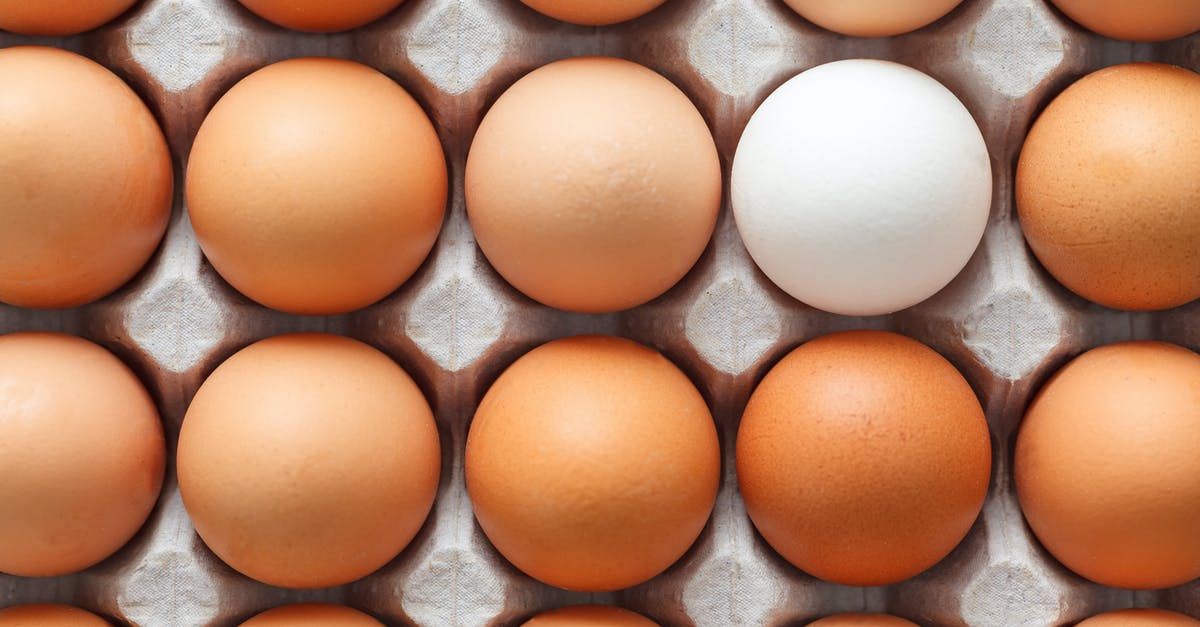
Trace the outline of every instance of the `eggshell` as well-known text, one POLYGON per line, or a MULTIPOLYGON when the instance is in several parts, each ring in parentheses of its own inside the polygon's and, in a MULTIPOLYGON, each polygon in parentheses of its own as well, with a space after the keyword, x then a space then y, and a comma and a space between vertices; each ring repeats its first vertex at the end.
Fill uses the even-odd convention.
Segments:
POLYGON ((327 0, 238 0, 247 8, 262 18, 281 26, 297 30, 315 32, 334 32, 357 28, 384 16, 403 3, 404 0, 341 0, 334 2, 327 0))
POLYGON ((1101 584, 1120 588, 1149 589, 1172 587, 1200 577, 1200 431, 1200 356, 1186 349, 1161 342, 1125 342, 1093 349, 1072 360, 1045 385, 1027 410, 1016 443, 1014 474, 1018 496, 1027 521, 1045 548, 1072 571, 1101 584))
POLYGON ((851 613, 853 614, 842 614, 826 617, 810 623, 808 627, 916 627, 916 623, 894 616, 882 614, 851 613))
POLYGON ((1200 75, 1179 67, 1150 63, 1133 63, 1102 69, 1079 80, 1054 99, 1033 125, 1022 148, 1016 175, 1016 202, 1024 235, 1038 260, 1063 285, 1080 296, 1111 308, 1152 311, 1178 306, 1200 297, 1200 211, 1200 90, 1200 75))
POLYGON ((163 134, 147 107, 124 82, 105 68, 84 57, 60 49, 21 46, 0 50, 0 195, 0 301, 23 307, 48 308, 74 307, 104 297, 131 279, 153 254, 165 230, 171 209, 173 182, 171 158, 163 134))
POLYGON ((108 627, 109 623, 92 613, 75 607, 53 604, 31 604, 0 609, 0 627, 108 627))
POLYGON ((963 0, 907 0, 900 2, 893 0, 783 0, 787 5, 807 19, 826 29, 846 35, 862 37, 885 37, 902 34, 919 29, 943 17, 960 4, 963 0))
POLYGON ((439 437, 430 408, 413 380, 385 354, 356 340, 322 333, 275 336, 252 344, 229 358, 204 382, 187 410, 179 440, 178 473, 183 502, 200 536, 218 557, 243 574, 271 585, 295 588, 327 587, 355 581, 381 567, 404 549, 418 532, 432 506, 440 475, 439 437))
POLYGON ((431 250, 440 229, 447 199, 447 171, 442 149, 433 127, 418 103, 390 78, 362 64, 331 58, 299 58, 276 63, 247 76, 220 99, 201 126, 192 149, 187 172, 187 207, 201 247, 214 268, 238 291, 268 307, 299 314, 336 314, 368 306, 393 292, 415 272, 431 250))
POLYGON ((1144 42, 1162 41, 1185 36, 1200 30, 1200 3, 1196 0, 1143 0, 1137 3, 1126 0, 1052 0, 1052 4, 1074 21, 1088 29, 1107 37, 1124 40, 1144 42))
POLYGON ((980 403, 962 375, 939 354, 915 340, 883 331, 853 331, 830 334, 799 346, 773 367, 751 395, 739 428, 736 455, 739 484, 750 518, 765 540, 792 564, 817 577, 845 585, 868 586, 890 584, 912 577, 936 564, 962 540, 978 516, 988 488, 991 464, 989 433, 980 403))
POLYGON ((657 627, 657 623, 638 614, 622 608, 607 606, 590 605, 562 608, 544 612, 523 623, 523 627, 657 627))
POLYGON ((465 461, 467 488, 480 526, 497 550, 516 567, 544 583, 571 590, 610 591, 642 583, 663 571, 683 555, 702 531, 712 510, 719 481, 720 457, 716 429, 704 400, 686 376, 660 353, 625 339, 600 336, 581 336, 553 341, 531 351, 512 364, 489 389, 476 412, 467 439, 465 461))
POLYGON ((555 62, 529 73, 506 91, 486 115, 472 143, 466 166, 466 205, 478 243, 490 263, 512 285, 535 300, 560 309, 596 313, 626 309, 654 299, 678 282, 698 260, 713 232, 722 196, 719 157, 706 123, 687 96, 662 76, 633 62, 604 57, 584 57, 555 62))
POLYGON ((593 26, 603 26, 625 21, 639 17, 662 5, 666 0, 521 0, 524 4, 537 11, 552 18, 580 25, 593 26))
POLYGON ((753 259, 770 280, 797 299, 820 309, 844 315, 875 315, 893 312, 923 301, 945 287, 966 265, 982 237, 991 205, 992 178, 987 147, 970 113, 949 90, 932 78, 912 68, 885 61, 857 59, 828 63, 801 73, 774 91, 752 116, 740 140, 732 168, 732 206, 739 231, 753 259))
POLYGON ((0 572, 27 577, 58 576, 82 570, 110 556, 130 540, 146 520, 158 498, 164 474, 165 446, 162 428, 155 405, 137 378, 121 361, 101 347, 80 338, 54 333, 16 333, 0 337, 0 478, 0 572))
POLYGON ((1077 627, 1194 627, 1200 625, 1200 621, 1178 613, 1159 609, 1125 609, 1097 615, 1078 623, 1077 627))
POLYGON ((284 606, 265 611, 242 623, 240 627, 382 627, 383 623, 362 612, 347 607, 320 603, 304 603, 284 606))
POLYGON ((116 18, 135 4, 137 0, 6 0, 0 3, 0 29, 24 35, 43 36, 60 36, 73 35, 94 29, 116 18))

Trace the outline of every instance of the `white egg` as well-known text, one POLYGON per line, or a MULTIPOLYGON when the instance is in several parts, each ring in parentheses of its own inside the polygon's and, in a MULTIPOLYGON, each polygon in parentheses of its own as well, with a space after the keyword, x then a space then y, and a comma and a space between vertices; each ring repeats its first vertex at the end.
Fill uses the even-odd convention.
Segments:
POLYGON ((992 179, 988 152, 980 130, 964 105, 938 81, 908 66, 877 60, 844 60, 815 67, 792 78, 772 93, 752 116, 742 136, 734 160, 731 185, 732 204, 736 222, 750 254, 769 279, 798 300, 829 312, 848 315, 878 315, 907 308, 932 296, 948 284, 969 261, 985 230, 991 201, 992 179))

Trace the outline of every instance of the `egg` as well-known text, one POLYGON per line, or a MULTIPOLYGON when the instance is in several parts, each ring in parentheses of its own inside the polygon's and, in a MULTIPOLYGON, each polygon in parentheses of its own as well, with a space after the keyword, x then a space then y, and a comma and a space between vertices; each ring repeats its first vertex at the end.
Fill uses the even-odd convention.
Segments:
POLYGON ((1074 21, 1088 29, 1107 37, 1131 41, 1146 42, 1164 41, 1185 36, 1200 30, 1200 3, 1195 0, 1144 0, 1140 2, 1130 2, 1126 0, 1052 0, 1052 4, 1074 21))
POLYGON ((658 352, 626 339, 602 336, 580 336, 552 341, 530 351, 506 369, 483 397, 469 429, 465 455, 466 486, 480 527, 501 555, 526 574, 549 585, 579 591, 612 591, 645 582, 678 561, 701 533, 714 505, 720 471, 720 454, 715 426, 705 401, 685 374, 658 352))
POLYGON ((783 0, 787 5, 805 18, 826 29, 846 35, 861 37, 886 37, 902 34, 919 29, 940 19, 960 4, 963 0, 907 0, 903 2, 892 0, 783 0))
POLYGON ((448 180, 444 155, 435 130, 418 103, 389 77, 364 65, 333 58, 300 58, 272 64, 242 79, 219 100, 200 127, 188 161, 186 191, 189 215, 202 250, 217 272, 239 292, 266 306, 291 313, 321 315, 342 313, 368 306, 393 292, 419 268, 435 243, 445 213, 448 180))
POLYGON ((1044 547, 1067 568, 1093 581, 1116 588, 1155 589, 1176 586, 1200 577, 1200 408, 1200 356, 1184 348, 1160 342, 1125 342, 1100 347, 1082 354, 1063 367, 1044 386, 1027 409, 1016 443, 1014 473, 1017 492, 1025 518, 1044 547))
POLYGON ((297 334, 272 337, 249 345, 225 361, 205 380, 188 408, 181 428, 177 461, 182 500, 199 536, 217 556, 241 573, 267 584, 292 588, 317 588, 344 584, 359 579, 386 564, 410 543, 421 527, 432 506, 440 476, 440 440, 431 410, 418 386, 396 363, 379 351, 354 339, 324 334, 297 334))
POLYGON ((0 301, 23 307, 44 308, 73 307, 97 300, 127 283, 149 259, 165 232, 172 204, 173 176, 170 152, 154 117, 132 89, 104 67, 78 54, 52 48, 24 46, 0 49, 0 208, 0 301))
POLYGON ((921 573, 941 560, 964 538, 980 512, 989 485, 991 453, 987 422, 972 388, 950 362, 918 341, 884 331, 847 331, 816 338, 793 350, 771 369, 752 394, 741 419, 736 442, 737 478, 749 517, 762 536, 784 559, 813 576, 844 585, 871 586, 895 583, 921 573))
POLYGON ((1037 119, 1024 142, 1017 167, 1015 192, 1021 227, 1033 253, 1050 274, 1072 292, 1107 307, 1131 310, 1157 310, 1179 306, 1200 296, 1200 211, 1200 125, 1200 75, 1179 67, 1149 62, 1112 66, 1087 75, 1057 96, 1037 119))
POLYGON ((78 0, 8 0, 0 4, 0 29, 24 35, 43 36, 64 36, 77 34, 94 29, 113 20, 134 5, 137 0, 89 0, 85 3, 78 0))
POLYGON ((1193 627, 1200 626, 1200 621, 1178 613, 1160 609, 1125 609, 1097 615, 1078 623, 1077 627, 1193 627))
POLYGON ((284 606, 265 611, 242 623, 240 627, 383 627, 383 623, 362 612, 347 607, 321 603, 305 603, 284 606))
POLYGON ((165 460, 164 434, 154 402, 135 375, 114 355, 85 339, 54 333, 17 333, 0 336, 0 476, 5 478, 0 484, 0 572, 27 577, 47 577, 69 574, 89 567, 114 554, 137 533, 155 506, 163 480, 165 460))
POLYGON ((241 4, 260 17, 283 27, 302 31, 319 32, 338 32, 359 27, 381 18, 403 3, 404 0, 343 0, 336 2, 330 2, 326 0, 238 0, 241 4))
POLYGON ((53 604, 31 604, 0 609, 0 627, 108 627, 109 623, 92 613, 75 607, 53 604))
POLYGON ((630 20, 643 15, 663 4, 667 0, 520 0, 527 6, 545 15, 563 21, 586 26, 602 26, 630 20))
POLYGON ((525 622, 521 627, 658 627, 656 623, 636 613, 619 607, 591 605, 562 608, 541 613, 525 622))
POLYGON ((721 200, 721 173, 716 147, 703 118, 685 94, 660 75, 635 63, 608 57, 584 57, 555 62, 529 73, 505 91, 485 116, 472 143, 466 165, 465 188, 467 211, 479 245, 491 265, 513 286, 535 300, 561 310, 594 313, 624 310, 656 298, 677 283, 699 259, 713 232, 721 200))
POLYGON ((731 202, 738 229, 753 260, 772 282, 801 302, 832 313, 857 316, 886 314, 915 305, 940 291, 963 269, 979 244, 988 219, 992 195, 992 179, 987 146, 970 113, 952 93, 934 79, 914 69, 886 61, 856 59, 829 63, 804 71, 775 90, 752 115, 739 141, 732 169, 731 202))
POLYGON ((917 627, 916 623, 894 616, 882 614, 851 613, 853 614, 842 614, 826 617, 810 623, 808 627, 917 627))

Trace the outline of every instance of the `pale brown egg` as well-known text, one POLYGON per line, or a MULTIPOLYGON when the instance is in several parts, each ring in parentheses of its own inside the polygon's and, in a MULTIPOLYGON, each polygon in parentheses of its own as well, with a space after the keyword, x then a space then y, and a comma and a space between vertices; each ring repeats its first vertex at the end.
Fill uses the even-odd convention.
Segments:
POLYGON ((1158 609, 1127 609, 1108 612, 1094 616, 1078 623, 1077 627, 1195 627, 1200 626, 1200 621, 1179 613, 1158 609))
POLYGON ((335 58, 300 58, 272 64, 246 77, 221 98, 202 124, 191 152, 187 173, 187 208, 201 248, 218 273, 241 293, 268 307, 299 314, 337 314, 367 306, 390 294, 415 272, 433 247, 443 219, 448 189, 445 158, 435 130, 418 103, 389 77, 366 66, 335 58))
POLYGON ((440 473, 439 437, 431 410, 418 386, 396 363, 376 349, 352 339, 323 333, 274 336, 246 347, 221 364, 203 384, 188 409, 181 428, 177 464, 182 499, 200 537, 216 555, 241 573, 268 584, 294 588, 314 588, 345 584, 369 574, 395 557, 416 536, 433 504, 440 473))
POLYGON ((1176 66, 1136 62, 1099 70, 1076 82, 1055 98, 1032 126, 1021 152, 1016 175, 1016 203, 1024 235, 1038 260, 1064 286, 1084 298, 1109 307, 1132 310, 1156 310, 1178 306, 1200 297, 1200 215, 1200 92, 1200 75, 1176 66))
POLYGON ((18 333, 0 336, 0 478, 0 572, 29 577, 57 576, 79 571, 103 560, 125 545, 143 525, 158 499, 164 473, 165 447, 162 427, 153 401, 136 376, 118 358, 94 343, 68 335, 48 333, 18 333))
POLYGON ((240 627, 382 627, 383 623, 360 611, 347 607, 321 603, 304 603, 284 606, 265 611, 242 623, 240 627))
POLYGON ((991 455, 989 433, 984 414, 972 388, 950 362, 916 340, 881 331, 850 331, 819 337, 795 349, 771 369, 752 394, 738 429, 736 459, 739 484, 750 518, 765 540, 788 561, 815 577, 847 585, 884 585, 912 577, 939 562, 962 540, 978 516, 990 483, 991 455))
POLYGON ((262 18, 281 26, 296 30, 315 32, 336 32, 359 27, 382 17, 400 5, 405 0, 340 0, 333 2, 326 0, 238 0, 247 8, 262 18))
POLYGON ((513 363, 488 390, 474 416, 466 443, 465 464, 467 488, 480 526, 497 550, 516 567, 544 583, 571 590, 610 591, 642 583, 668 568, 688 550, 706 524, 714 503, 719 479, 720 457, 716 429, 705 401, 685 374, 658 352, 620 337, 580 336, 553 341, 536 348, 513 363))
POLYGON ((72 606, 53 604, 31 604, 0 609, 0 627, 108 627, 109 623, 95 614, 72 606))
POLYGON ((657 623, 637 613, 618 607, 592 605, 562 608, 541 613, 525 622, 521 627, 657 627, 657 623))
POLYGON ((586 26, 604 26, 629 20, 643 15, 663 4, 667 0, 520 0, 527 6, 545 15, 563 21, 586 26))
POLYGON ((6 0, 0 3, 0 29, 25 35, 44 36, 64 36, 77 34, 94 29, 116 18, 135 4, 137 0, 6 0))
POLYGON ((75 53, 44 47, 15 47, 0 50, 0 185, 0 301, 24 307, 45 308, 74 307, 101 298, 128 282, 145 264, 158 245, 167 226, 172 200, 173 178, 170 152, 154 117, 134 91, 104 67, 75 53))
POLYGON ((1028 524, 1046 549, 1070 570, 1099 583, 1119 588, 1154 589, 1175 586, 1200 577, 1200 431, 1200 356, 1186 349, 1162 342, 1126 342, 1099 347, 1078 356, 1055 374, 1034 399, 1026 412, 1016 443, 1014 474, 1018 496, 1028 524))
POLYGON ((556 308, 581 312, 609 312, 631 308, 657 297, 678 282, 698 260, 713 233, 721 198, 721 175, 716 148, 705 121, 684 93, 659 74, 632 62, 606 57, 587 57, 559 61, 533 71, 504 92, 485 117, 473 141, 466 166, 465 192, 468 214, 479 245, 488 260, 509 283, 533 299, 556 308))
POLYGON ((1200 0, 1142 0, 1134 3, 1129 0, 1051 0, 1053 4, 1071 19, 1088 29, 1105 36, 1117 39, 1144 42, 1162 41, 1185 36, 1200 29, 1200 0))
POLYGON ((960 4, 963 0, 783 0, 787 5, 810 21, 828 30, 847 35, 861 37, 884 37, 898 35, 919 29, 940 19, 960 4))
POLYGON ((885 614, 852 613, 829 616, 810 623, 808 627, 916 627, 916 623, 897 617, 885 614))

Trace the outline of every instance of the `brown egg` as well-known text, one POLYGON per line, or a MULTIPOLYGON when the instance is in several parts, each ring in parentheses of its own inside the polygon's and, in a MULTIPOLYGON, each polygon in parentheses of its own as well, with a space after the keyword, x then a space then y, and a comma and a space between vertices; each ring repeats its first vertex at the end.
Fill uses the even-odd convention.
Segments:
POLYGON ((187 174, 187 207, 201 247, 214 268, 238 291, 268 307, 299 314, 336 314, 360 308, 382 299, 406 281, 424 261, 438 236, 448 195, 446 165, 437 134, 418 103, 390 78, 366 66, 340 59, 304 58, 276 63, 247 76, 222 97, 202 124, 192 149, 187 174))
POLYGON ((31 604, 0 609, 0 627, 108 627, 109 623, 96 615, 81 609, 65 605, 49 604, 31 604))
POLYGON ((1045 548, 1067 567, 1082 576, 1107 586, 1137 589, 1167 588, 1200 578, 1200 440, 1200 356, 1179 346, 1156 342, 1127 342, 1098 347, 1074 359, 1054 375, 1029 406, 1017 438, 1014 471, 1018 496, 1027 521, 1045 548))
POLYGON ((828 30, 847 35, 861 37, 885 37, 903 34, 923 27, 936 21, 947 14, 960 4, 963 0, 907 0, 900 2, 893 0, 783 0, 787 5, 810 21, 828 30))
POLYGON ((0 197, 0 301, 23 307, 48 308, 74 307, 104 297, 131 279, 155 251, 167 225, 172 201, 173 177, 171 159, 165 139, 153 116, 136 94, 114 74, 89 59, 66 51, 42 47, 12 47, 0 51, 0 197))
POLYGON ((1097 615, 1078 623, 1077 627, 1191 627, 1200 626, 1200 621, 1178 613, 1159 609, 1125 609, 1097 615))
POLYGON ((432 506, 440 475, 439 438, 433 416, 419 388, 399 366, 380 351, 350 338, 323 334, 300 334, 271 337, 246 347, 221 364, 201 386, 186 413, 179 440, 178 473, 183 502, 201 538, 216 555, 243 574, 272 585, 296 588, 317 588, 344 584, 365 576, 387 563, 408 545, 419 530, 432 506))
POLYGON ((497 550, 516 567, 544 583, 571 590, 610 591, 642 583, 666 569, 685 553, 703 529, 714 505, 721 467, 716 428, 703 398, 684 373, 657 352, 625 339, 601 336, 580 336, 548 342, 521 357, 502 374, 485 395, 470 426, 465 455, 466 484, 480 526, 497 550))
POLYGON ((603 26, 625 21, 639 17, 662 5, 667 0, 520 0, 527 6, 545 15, 563 21, 586 26, 603 26))
POLYGON ((721 199, 721 174, 715 145, 703 118, 684 94, 667 79, 633 62, 605 57, 588 57, 559 61, 533 71, 509 88, 488 112, 473 141, 466 167, 466 205, 480 248, 499 273, 523 294, 552 307, 579 312, 608 312, 631 308, 657 297, 678 282, 697 261, 712 235, 721 199))
POLYGON ((158 499, 164 473, 165 446, 162 428, 154 403, 136 376, 118 359, 100 346, 76 337, 50 333, 18 333, 0 336, 0 478, 0 550, 0 572, 29 577, 57 576, 78 571, 104 560, 126 544, 142 526, 158 499))
POLYGON ((1161 41, 1185 36, 1200 29, 1200 3, 1195 0, 1143 0, 1137 3, 1126 0, 1051 0, 1053 4, 1071 19, 1088 29, 1105 36, 1117 39, 1146 42, 1161 41))
POLYGON ((261 613, 242 623, 240 627, 382 627, 383 623, 362 612, 347 607, 320 603, 306 603, 278 607, 261 613))
POLYGON ((843 584, 863 586, 890 584, 913 576, 936 564, 962 540, 978 516, 988 488, 991 464, 989 432, 979 401, 961 374, 935 351, 912 339, 882 331, 851 331, 824 336, 799 346, 773 367, 750 397, 739 428, 736 455, 739 483, 749 516, 766 541, 793 565, 819 578, 843 584))
POLYGON ((850 614, 842 614, 826 617, 810 623, 808 627, 916 627, 916 623, 897 617, 885 614, 875 614, 854 613, 850 614))
POLYGON ((1136 63, 1109 67, 1084 77, 1055 98, 1034 124, 1022 148, 1016 176, 1016 202, 1025 236, 1037 258, 1055 278, 1074 293, 1105 306, 1133 310, 1155 310, 1179 306, 1200 296, 1200 211, 1200 120, 1200 74, 1164 64, 1136 63))
POLYGON ((525 622, 522 627, 658 627, 656 623, 637 613, 617 607, 592 605, 562 608, 541 613, 525 622))
POLYGON ((137 0, 28 0, 7 0, 0 3, 0 29, 24 35, 43 36, 63 36, 76 34, 94 29, 116 18, 135 4, 137 0))
POLYGON ((384 16, 400 5, 405 0, 340 0, 336 2, 325 0, 238 0, 247 8, 262 18, 281 26, 297 30, 315 32, 334 32, 357 28, 384 16))

